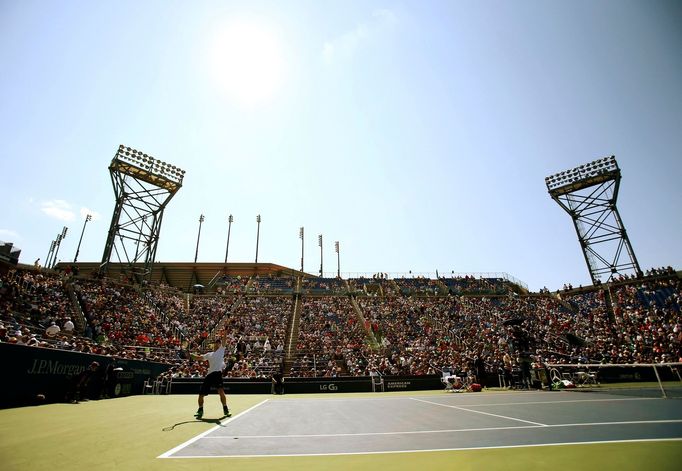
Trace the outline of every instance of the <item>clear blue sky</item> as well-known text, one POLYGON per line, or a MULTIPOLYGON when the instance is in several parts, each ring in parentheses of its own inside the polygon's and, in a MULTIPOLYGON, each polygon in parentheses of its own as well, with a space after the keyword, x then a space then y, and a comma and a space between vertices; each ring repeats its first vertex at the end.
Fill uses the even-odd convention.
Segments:
POLYGON ((446 1, 441 2, 337 1, 210 2, 204 1, 4 1, 0 1, 0 196, 3 205, 0 238, 21 248, 23 264, 46 258, 50 242, 65 224, 70 229, 58 258, 72 261, 86 212, 96 215, 86 231, 78 261, 100 261, 114 205, 114 195, 107 168, 119 144, 134 147, 186 170, 184 185, 166 209, 157 255, 159 261, 193 261, 200 213, 205 215, 198 261, 221 262, 224 258, 228 214, 234 214, 229 261, 254 261, 257 213, 262 215, 259 261, 300 267, 299 226, 306 227, 306 272, 319 270, 318 233, 324 236, 325 273, 337 271, 333 242, 341 241, 341 272, 392 273, 506 272, 527 283, 533 290, 589 283, 590 278, 569 216, 548 196, 543 177, 611 154, 617 157, 623 176, 618 206, 642 268, 682 265, 680 209, 682 205, 682 3, 678 1, 446 1))

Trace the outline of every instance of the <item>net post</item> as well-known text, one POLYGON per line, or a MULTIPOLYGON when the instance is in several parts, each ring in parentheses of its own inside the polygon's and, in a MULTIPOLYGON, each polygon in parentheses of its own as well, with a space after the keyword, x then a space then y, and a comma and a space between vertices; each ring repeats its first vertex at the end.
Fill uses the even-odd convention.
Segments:
POLYGON ((659 387, 661 390, 662 396, 663 398, 667 398, 667 395, 664 388, 660 377, 658 371, 656 367, 656 364, 652 364, 659 386, 659 387))

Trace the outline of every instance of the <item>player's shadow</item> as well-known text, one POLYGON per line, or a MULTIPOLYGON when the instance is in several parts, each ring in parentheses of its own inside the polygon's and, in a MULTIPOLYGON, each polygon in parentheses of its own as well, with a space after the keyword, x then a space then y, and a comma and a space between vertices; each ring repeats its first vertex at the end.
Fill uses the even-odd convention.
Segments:
POLYGON ((221 421, 228 417, 227 416, 223 416, 219 418, 204 418, 191 420, 180 422, 168 427, 161 429, 164 431, 171 431, 178 426, 185 425, 185 424, 202 422, 206 423, 210 423, 222 427, 226 426, 222 424, 221 421))

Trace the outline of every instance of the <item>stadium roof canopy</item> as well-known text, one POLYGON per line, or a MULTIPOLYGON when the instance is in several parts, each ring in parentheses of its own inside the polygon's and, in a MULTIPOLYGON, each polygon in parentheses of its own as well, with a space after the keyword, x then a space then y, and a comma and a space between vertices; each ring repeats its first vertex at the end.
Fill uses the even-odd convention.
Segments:
MULTIPOLYGON (((191 290, 193 286, 199 284, 208 287, 222 276, 237 277, 237 276, 248 277, 256 275, 267 276, 313 276, 293 269, 274 264, 266 263, 203 263, 181 262, 155 262, 149 279, 150 284, 165 284, 186 291, 191 290)), ((143 263, 135 264, 131 266, 126 263, 109 263, 107 277, 114 279, 128 279, 136 276, 140 279, 146 279, 143 263)), ((56 268, 64 270, 68 267, 77 267, 81 276, 95 275, 99 271, 100 262, 80 262, 76 263, 59 263, 56 268)))

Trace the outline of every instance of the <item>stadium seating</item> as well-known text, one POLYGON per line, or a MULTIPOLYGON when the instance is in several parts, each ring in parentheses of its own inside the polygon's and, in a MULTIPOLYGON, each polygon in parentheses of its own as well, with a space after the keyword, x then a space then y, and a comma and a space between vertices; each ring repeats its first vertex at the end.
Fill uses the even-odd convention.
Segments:
POLYGON ((300 283, 289 276, 260 276, 224 279, 218 295, 194 295, 163 287, 137 286, 26 268, 12 269, 0 278, 0 341, 109 354, 126 358, 141 358, 173 364, 175 377, 203 375, 204 365, 187 360, 187 349, 200 350, 210 347, 206 341, 225 330, 228 334, 229 367, 225 375, 235 377, 268 377, 279 370, 290 376, 365 376, 375 367, 380 375, 427 375, 449 370, 484 385, 502 376, 505 354, 509 355, 517 372, 525 354, 538 364, 588 362, 621 363, 680 361, 682 357, 682 285, 676 274, 661 270, 641 279, 619 279, 612 284, 551 293, 516 294, 505 279, 465 277, 430 279, 417 277, 390 279, 385 276, 344 280, 333 278, 309 278, 300 283), (87 323, 69 339, 62 333, 51 338, 44 333, 52 321, 60 325, 77 312, 81 308, 87 323), (69 297, 68 289, 75 290, 77 302, 69 297))

